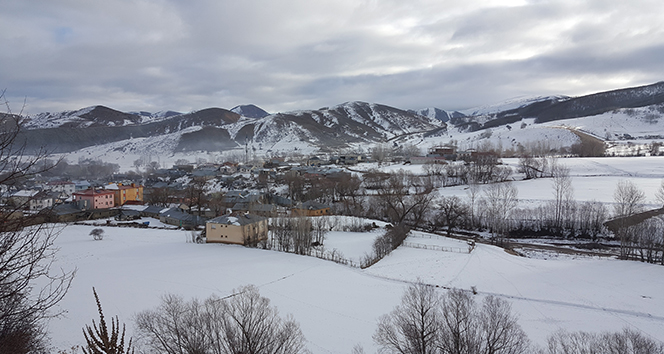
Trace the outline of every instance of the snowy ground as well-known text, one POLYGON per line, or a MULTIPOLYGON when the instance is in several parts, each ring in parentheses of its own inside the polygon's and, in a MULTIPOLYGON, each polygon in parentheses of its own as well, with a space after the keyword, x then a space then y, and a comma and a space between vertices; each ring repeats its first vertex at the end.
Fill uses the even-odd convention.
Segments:
MULTIPOLYGON (((664 157, 615 157, 593 158, 558 158, 558 163, 569 168, 575 199, 580 202, 593 200, 605 203, 613 203, 613 193, 619 181, 623 180, 632 182, 645 193, 648 203, 655 207, 661 207, 656 203, 655 194, 664 179, 664 157)), ((513 169, 512 181, 519 191, 518 197, 521 207, 531 207, 553 199, 553 183, 551 178, 543 178, 527 180, 523 180, 523 175, 518 173, 518 159, 514 158, 502 159, 503 163, 513 169)), ((413 165, 393 164, 380 166, 375 164, 360 164, 351 168, 357 171, 366 171, 373 168, 378 168, 387 172, 394 172, 400 170, 406 170, 418 175, 424 174, 423 165, 413 165)), ((457 196, 465 200, 468 196, 468 185, 441 188, 440 194, 446 196, 457 196)))
MULTIPOLYGON (((559 328, 590 331, 618 330, 624 326, 631 326, 656 339, 664 341, 664 284, 656 279, 664 278, 664 267, 609 259, 532 259, 513 256, 496 247, 480 244, 469 254, 465 242, 417 232, 406 242, 439 247, 448 251, 401 247, 369 269, 362 270, 311 257, 227 245, 186 243, 190 236, 186 231, 104 227, 106 235, 102 241, 94 241, 89 233, 93 226, 66 226, 56 243, 59 248, 57 266, 78 271, 69 293, 60 305, 69 312, 66 318, 53 320, 50 325, 55 345, 63 348, 82 342, 81 328, 97 316, 91 288, 96 287, 107 316, 117 314, 133 333, 132 318, 139 311, 157 306, 163 294, 172 293, 201 298, 214 294, 225 296, 241 285, 254 284, 285 314, 291 313, 300 324, 312 353, 349 353, 358 342, 371 354, 376 349, 371 339, 378 318, 398 304, 404 288, 417 279, 441 287, 478 288, 478 298, 491 293, 509 300, 520 317, 520 323, 533 341, 542 344, 547 335, 559 328)), ((332 232, 327 235, 326 249, 336 248, 351 259, 369 251, 372 239, 380 232, 373 231, 366 233, 332 232)))

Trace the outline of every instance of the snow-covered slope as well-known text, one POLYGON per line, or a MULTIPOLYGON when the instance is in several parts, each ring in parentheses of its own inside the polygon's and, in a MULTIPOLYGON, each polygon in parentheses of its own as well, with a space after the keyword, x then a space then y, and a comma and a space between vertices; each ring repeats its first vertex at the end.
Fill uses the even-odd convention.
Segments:
POLYGON ((262 118, 270 114, 258 106, 251 104, 247 105, 240 105, 235 107, 230 110, 242 116, 250 118, 262 118))
MULTIPOLYGON (((547 336, 561 328, 573 331, 618 331, 627 325, 656 340, 664 340, 664 285, 660 280, 664 275, 664 266, 608 259, 532 259, 514 256, 497 247, 479 244, 472 253, 467 253, 467 244, 457 240, 416 232, 406 240, 410 243, 443 248, 447 251, 401 246, 390 255, 368 269, 362 270, 310 257, 228 245, 186 243, 191 236, 187 231, 104 227, 105 238, 96 242, 88 235, 94 226, 71 225, 65 228, 56 242, 58 249, 55 268, 79 269, 70 290, 59 306, 68 312, 66 316, 51 321, 49 327, 56 347, 64 350, 84 342, 80 329, 98 315, 91 288, 97 289, 106 317, 117 315, 121 322, 126 323, 128 336, 136 336, 132 320, 138 312, 156 308, 164 294, 178 294, 187 299, 194 297, 201 299, 214 294, 221 297, 232 294, 232 290, 251 283, 279 309, 281 316, 291 314, 300 325, 311 353, 349 353, 356 344, 360 343, 368 354, 378 349, 371 339, 381 315, 389 313, 399 302, 405 287, 419 280, 437 287, 437 291, 444 295, 445 287, 477 288, 477 302, 491 294, 511 303, 522 327, 535 344, 544 345, 547 336)), ((358 235, 334 232, 325 240, 343 254, 359 254, 370 251, 372 242, 347 242, 349 237, 356 239, 358 235)), ((375 237, 375 232, 360 237, 375 237)))

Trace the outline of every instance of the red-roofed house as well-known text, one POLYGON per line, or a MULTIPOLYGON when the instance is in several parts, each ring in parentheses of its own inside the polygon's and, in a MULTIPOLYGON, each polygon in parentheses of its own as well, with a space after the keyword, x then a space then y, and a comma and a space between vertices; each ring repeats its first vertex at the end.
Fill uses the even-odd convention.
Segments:
POLYGON ((88 209, 101 209, 110 208, 114 206, 114 191, 110 190, 102 190, 88 189, 83 191, 73 193, 74 201, 81 207, 88 209))

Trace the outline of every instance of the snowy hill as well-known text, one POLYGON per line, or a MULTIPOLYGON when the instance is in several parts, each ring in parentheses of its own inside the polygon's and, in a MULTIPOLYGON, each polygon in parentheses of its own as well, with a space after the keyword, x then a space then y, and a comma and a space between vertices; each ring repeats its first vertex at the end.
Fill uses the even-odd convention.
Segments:
MULTIPOLYGON (((444 122, 446 122, 450 120, 450 114, 447 112, 441 109, 433 107, 429 107, 431 108, 426 108, 415 111, 414 112, 418 114, 426 117, 440 120, 444 122)), ((452 112, 455 113, 459 114, 459 112, 452 112)))
POLYGON ((250 118, 261 118, 265 117, 269 115, 269 113, 259 107, 252 104, 247 105, 240 105, 235 107, 230 110, 242 116, 250 118))
MULTIPOLYGON (((22 136, 29 150, 45 147, 52 152, 96 158, 114 157, 117 151, 164 155, 204 153, 215 154, 250 149, 257 157, 275 153, 336 153, 349 149, 367 152, 377 144, 391 143, 398 144, 411 143, 423 149, 436 145, 455 143, 462 149, 473 148, 490 143, 496 148, 517 150, 530 144, 547 144, 554 148, 569 148, 580 140, 574 131, 581 131, 608 142, 635 141, 642 145, 664 140, 664 83, 611 91, 578 97, 554 96, 512 100, 499 104, 458 112, 449 112, 436 108, 408 111, 384 105, 364 102, 350 102, 321 109, 270 114, 254 105, 235 106, 232 111, 221 108, 208 108, 184 114, 170 111, 154 113, 145 112, 125 113, 102 106, 93 106, 78 110, 58 113, 44 113, 28 117, 22 136)), ((621 148, 612 148, 611 153, 620 153, 621 148)), ((134 155, 117 159, 137 159, 134 155)))
POLYGON ((43 115, 31 120, 30 129, 21 132, 29 149, 37 149, 44 146, 52 152, 61 153, 72 153, 81 149, 98 150, 95 155, 104 156, 119 149, 126 151, 129 145, 135 145, 132 139, 141 139, 154 142, 155 146, 144 146, 144 152, 156 154, 170 154, 181 151, 227 151, 248 144, 258 150, 278 149, 283 150, 298 148, 308 151, 342 149, 353 143, 379 143, 403 135, 444 129, 446 125, 438 120, 425 117, 388 106, 358 102, 352 102, 329 108, 312 111, 302 111, 270 115, 263 118, 250 118, 222 108, 209 108, 185 114, 166 116, 141 124, 142 116, 120 112, 99 106, 79 111, 53 115, 43 115), (178 144, 163 144, 158 142, 160 136, 169 140, 178 135, 178 144), (172 146, 168 151, 158 150, 165 146, 172 146))

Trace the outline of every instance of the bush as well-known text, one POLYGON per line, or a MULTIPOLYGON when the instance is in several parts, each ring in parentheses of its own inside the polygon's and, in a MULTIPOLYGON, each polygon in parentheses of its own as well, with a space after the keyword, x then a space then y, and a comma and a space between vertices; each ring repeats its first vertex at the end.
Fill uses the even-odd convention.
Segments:
POLYGON ((91 236, 93 236, 94 240, 102 240, 104 235, 104 230, 100 228, 94 228, 90 233, 91 236))
POLYGON ((112 326, 109 334, 107 325, 105 321, 100 301, 94 287, 93 292, 100 317, 99 326, 93 321, 93 327, 86 326, 83 331, 86 342, 86 347, 81 348, 85 354, 118 354, 133 353, 132 344, 132 339, 130 338, 127 348, 124 348, 125 330, 124 323, 120 336, 119 327, 119 321, 117 315, 112 321, 112 326))

